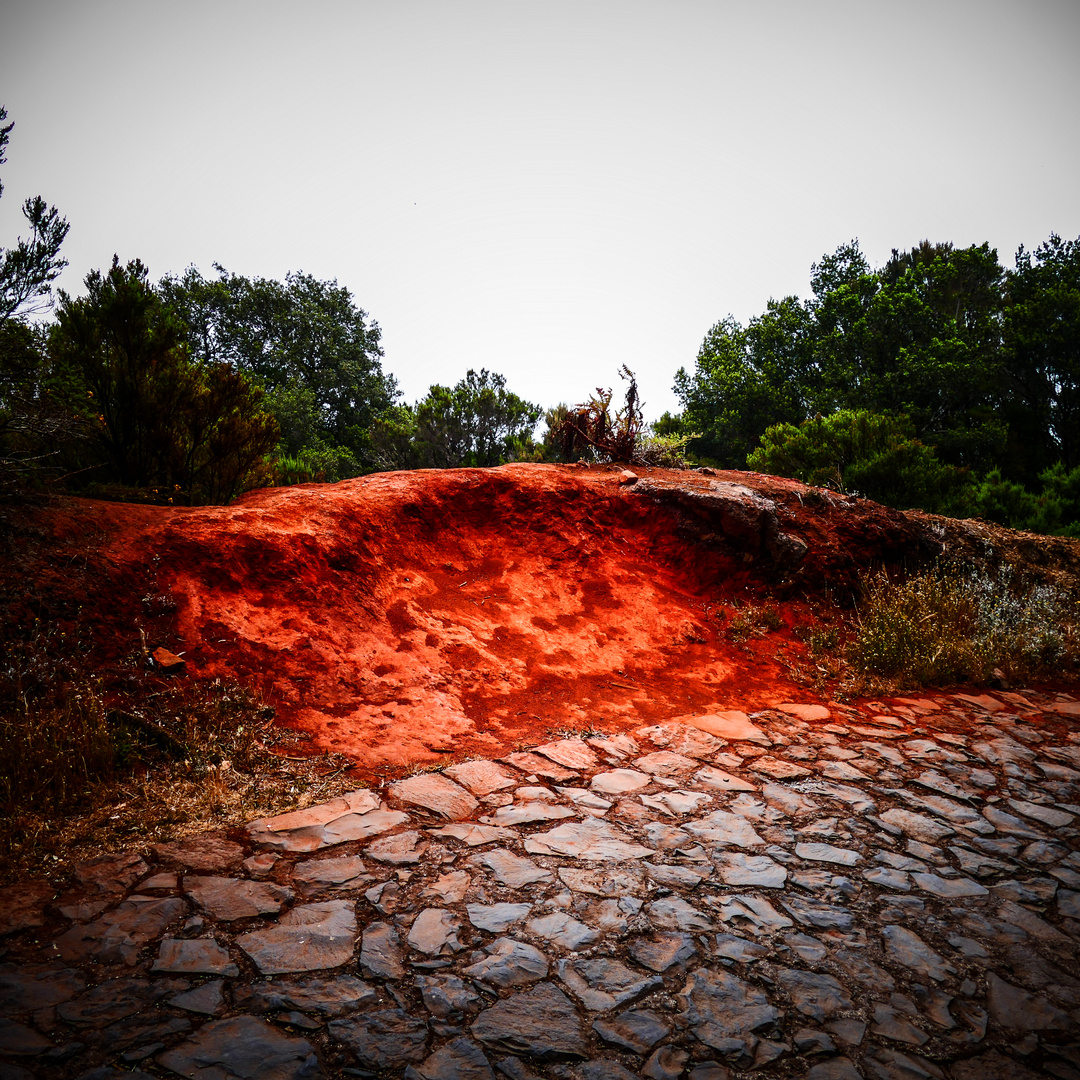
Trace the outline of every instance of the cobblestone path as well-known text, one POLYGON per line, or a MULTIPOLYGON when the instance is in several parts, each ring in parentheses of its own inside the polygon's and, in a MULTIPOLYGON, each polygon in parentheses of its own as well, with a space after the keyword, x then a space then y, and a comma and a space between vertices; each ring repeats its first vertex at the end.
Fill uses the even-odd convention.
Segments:
POLYGON ((749 716, 731 710, 608 737, 567 738, 495 761, 471 761, 247 826, 246 836, 211 836, 105 857, 76 867, 70 889, 33 881, 2 890, 0 905, 0 1080, 184 1076, 202 1080, 394 1077, 433 1080, 797 1077, 970 1080, 1080 1077, 1080 702, 1062 695, 996 693, 892 700, 852 707, 791 704, 749 716))

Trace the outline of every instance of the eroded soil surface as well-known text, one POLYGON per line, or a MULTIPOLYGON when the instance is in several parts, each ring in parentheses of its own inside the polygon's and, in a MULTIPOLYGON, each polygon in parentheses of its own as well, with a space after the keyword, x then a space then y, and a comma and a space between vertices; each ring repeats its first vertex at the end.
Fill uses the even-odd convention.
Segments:
POLYGON ((120 681, 146 649, 164 646, 186 659, 185 679, 223 677, 253 683, 275 705, 279 722, 308 733, 311 752, 334 751, 355 759, 359 777, 375 778, 406 766, 438 762, 448 753, 496 755, 563 730, 622 730, 711 708, 765 708, 800 695, 791 664, 806 653, 798 629, 847 599, 860 572, 871 566, 909 566, 945 553, 989 563, 1022 562, 1029 573, 1074 582, 1080 562, 1080 542, 1029 536, 982 525, 901 512, 760 474, 637 470, 639 477, 615 470, 518 464, 497 469, 381 474, 336 484, 256 491, 228 507, 146 507, 67 499, 5 512, 9 546, 2 577, 7 620, 62 624, 88 645, 96 665, 120 681), (733 642, 730 627, 747 605, 774 606, 781 625, 733 642))

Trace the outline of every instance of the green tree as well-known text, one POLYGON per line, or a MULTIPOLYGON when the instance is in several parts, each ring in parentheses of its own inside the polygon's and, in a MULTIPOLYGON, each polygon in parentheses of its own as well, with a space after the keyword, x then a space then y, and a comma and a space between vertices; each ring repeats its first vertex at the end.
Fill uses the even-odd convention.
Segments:
POLYGON ((798 479, 812 485, 825 486, 841 492, 856 492, 882 503, 904 509, 916 507, 931 511, 943 511, 961 506, 969 480, 967 471, 939 461, 933 448, 917 441, 910 418, 877 414, 864 410, 841 410, 827 417, 815 416, 799 425, 783 424, 770 427, 762 436, 759 448, 749 455, 748 464, 753 470, 798 479))
POLYGON ((692 376, 680 367, 673 386, 683 408, 681 419, 685 429, 700 433, 691 446, 694 452, 727 468, 742 468, 760 436, 769 425, 803 420, 817 380, 812 368, 809 313, 795 297, 769 302, 767 312, 744 328, 731 315, 713 326, 700 347, 692 376))
POLYGON ((335 281, 321 281, 306 273, 289 273, 284 282, 232 274, 216 264, 217 278, 208 280, 192 267, 181 278, 167 277, 160 284, 161 292, 182 316, 195 354, 208 360, 229 363, 255 380, 266 392, 267 407, 277 419, 282 435, 279 454, 319 462, 330 480, 378 468, 378 453, 372 443, 372 426, 400 397, 393 377, 383 373, 379 327, 354 303, 351 293, 335 281))
MULTIPOLYGON (((51 286, 68 262, 58 255, 69 230, 68 222, 39 196, 26 199, 21 210, 31 230, 28 239, 18 238, 14 247, 0 250, 0 325, 11 318, 22 318, 51 308, 51 286)), ((7 116, 7 110, 0 105, 0 166, 6 162, 5 152, 15 123, 3 124, 7 116)), ((0 196, 3 192, 3 185, 0 181, 0 196)))
POLYGON ((1016 268, 1007 278, 1003 330, 1009 418, 1014 433, 1012 475, 1030 482, 1034 473, 1060 459, 1068 471, 1080 465, 1080 239, 1065 242, 1055 233, 1032 253, 1021 247, 1016 255, 1016 268))
POLYGON ((486 467, 521 458, 533 449, 533 432, 544 410, 507 390, 505 376, 482 369, 479 373, 471 369, 453 388, 435 384, 415 409, 415 451, 421 467, 452 468, 461 466, 486 467))
POLYGON ((262 407, 263 393, 227 363, 190 360, 186 327, 150 284, 146 267, 137 259, 123 267, 116 258, 107 274, 92 270, 84 280, 88 295, 77 300, 61 291, 57 320, 50 333, 49 347, 54 379, 82 380, 93 415, 93 441, 105 458, 109 476, 121 485, 144 488, 155 486, 173 489, 190 501, 227 501, 241 490, 265 480, 265 458, 278 439, 277 423, 262 407))

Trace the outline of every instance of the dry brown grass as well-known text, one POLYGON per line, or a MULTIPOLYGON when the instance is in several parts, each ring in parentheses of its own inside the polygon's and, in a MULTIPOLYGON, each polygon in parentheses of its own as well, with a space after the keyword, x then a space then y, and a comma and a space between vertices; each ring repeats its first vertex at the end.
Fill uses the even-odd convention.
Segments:
POLYGON ((50 874, 70 863, 108 851, 143 849, 149 844, 241 825, 254 818, 311 805, 360 786, 343 757, 305 755, 302 737, 274 725, 273 710, 253 690, 224 682, 167 681, 143 671, 122 698, 105 690, 100 680, 79 670, 78 649, 60 633, 36 626, 19 640, 0 642, 0 828, 0 882, 50 874))

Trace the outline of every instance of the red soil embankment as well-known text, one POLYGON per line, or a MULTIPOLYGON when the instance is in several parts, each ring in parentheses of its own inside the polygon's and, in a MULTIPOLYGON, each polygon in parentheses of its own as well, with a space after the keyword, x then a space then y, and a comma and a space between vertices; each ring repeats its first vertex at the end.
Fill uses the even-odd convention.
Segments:
POLYGON ((229 507, 166 508, 61 500, 20 520, 19 556, 8 566, 5 585, 8 601, 29 574, 24 609, 79 582, 67 605, 91 631, 96 652, 117 664, 138 652, 141 627, 151 647, 162 644, 185 655, 188 677, 223 677, 253 681, 277 707, 279 721, 310 733, 312 748, 350 755, 363 773, 436 760, 445 752, 495 755, 566 728, 611 730, 712 708, 759 708, 807 696, 792 681, 784 655, 802 651, 791 629, 809 618, 808 602, 849 586, 859 567, 936 555, 945 544, 939 523, 755 474, 644 471, 636 484, 617 470, 519 464, 495 469, 380 474, 335 484, 255 491, 229 507), (736 646, 725 629, 739 605, 772 597, 784 620, 783 628, 736 646))

